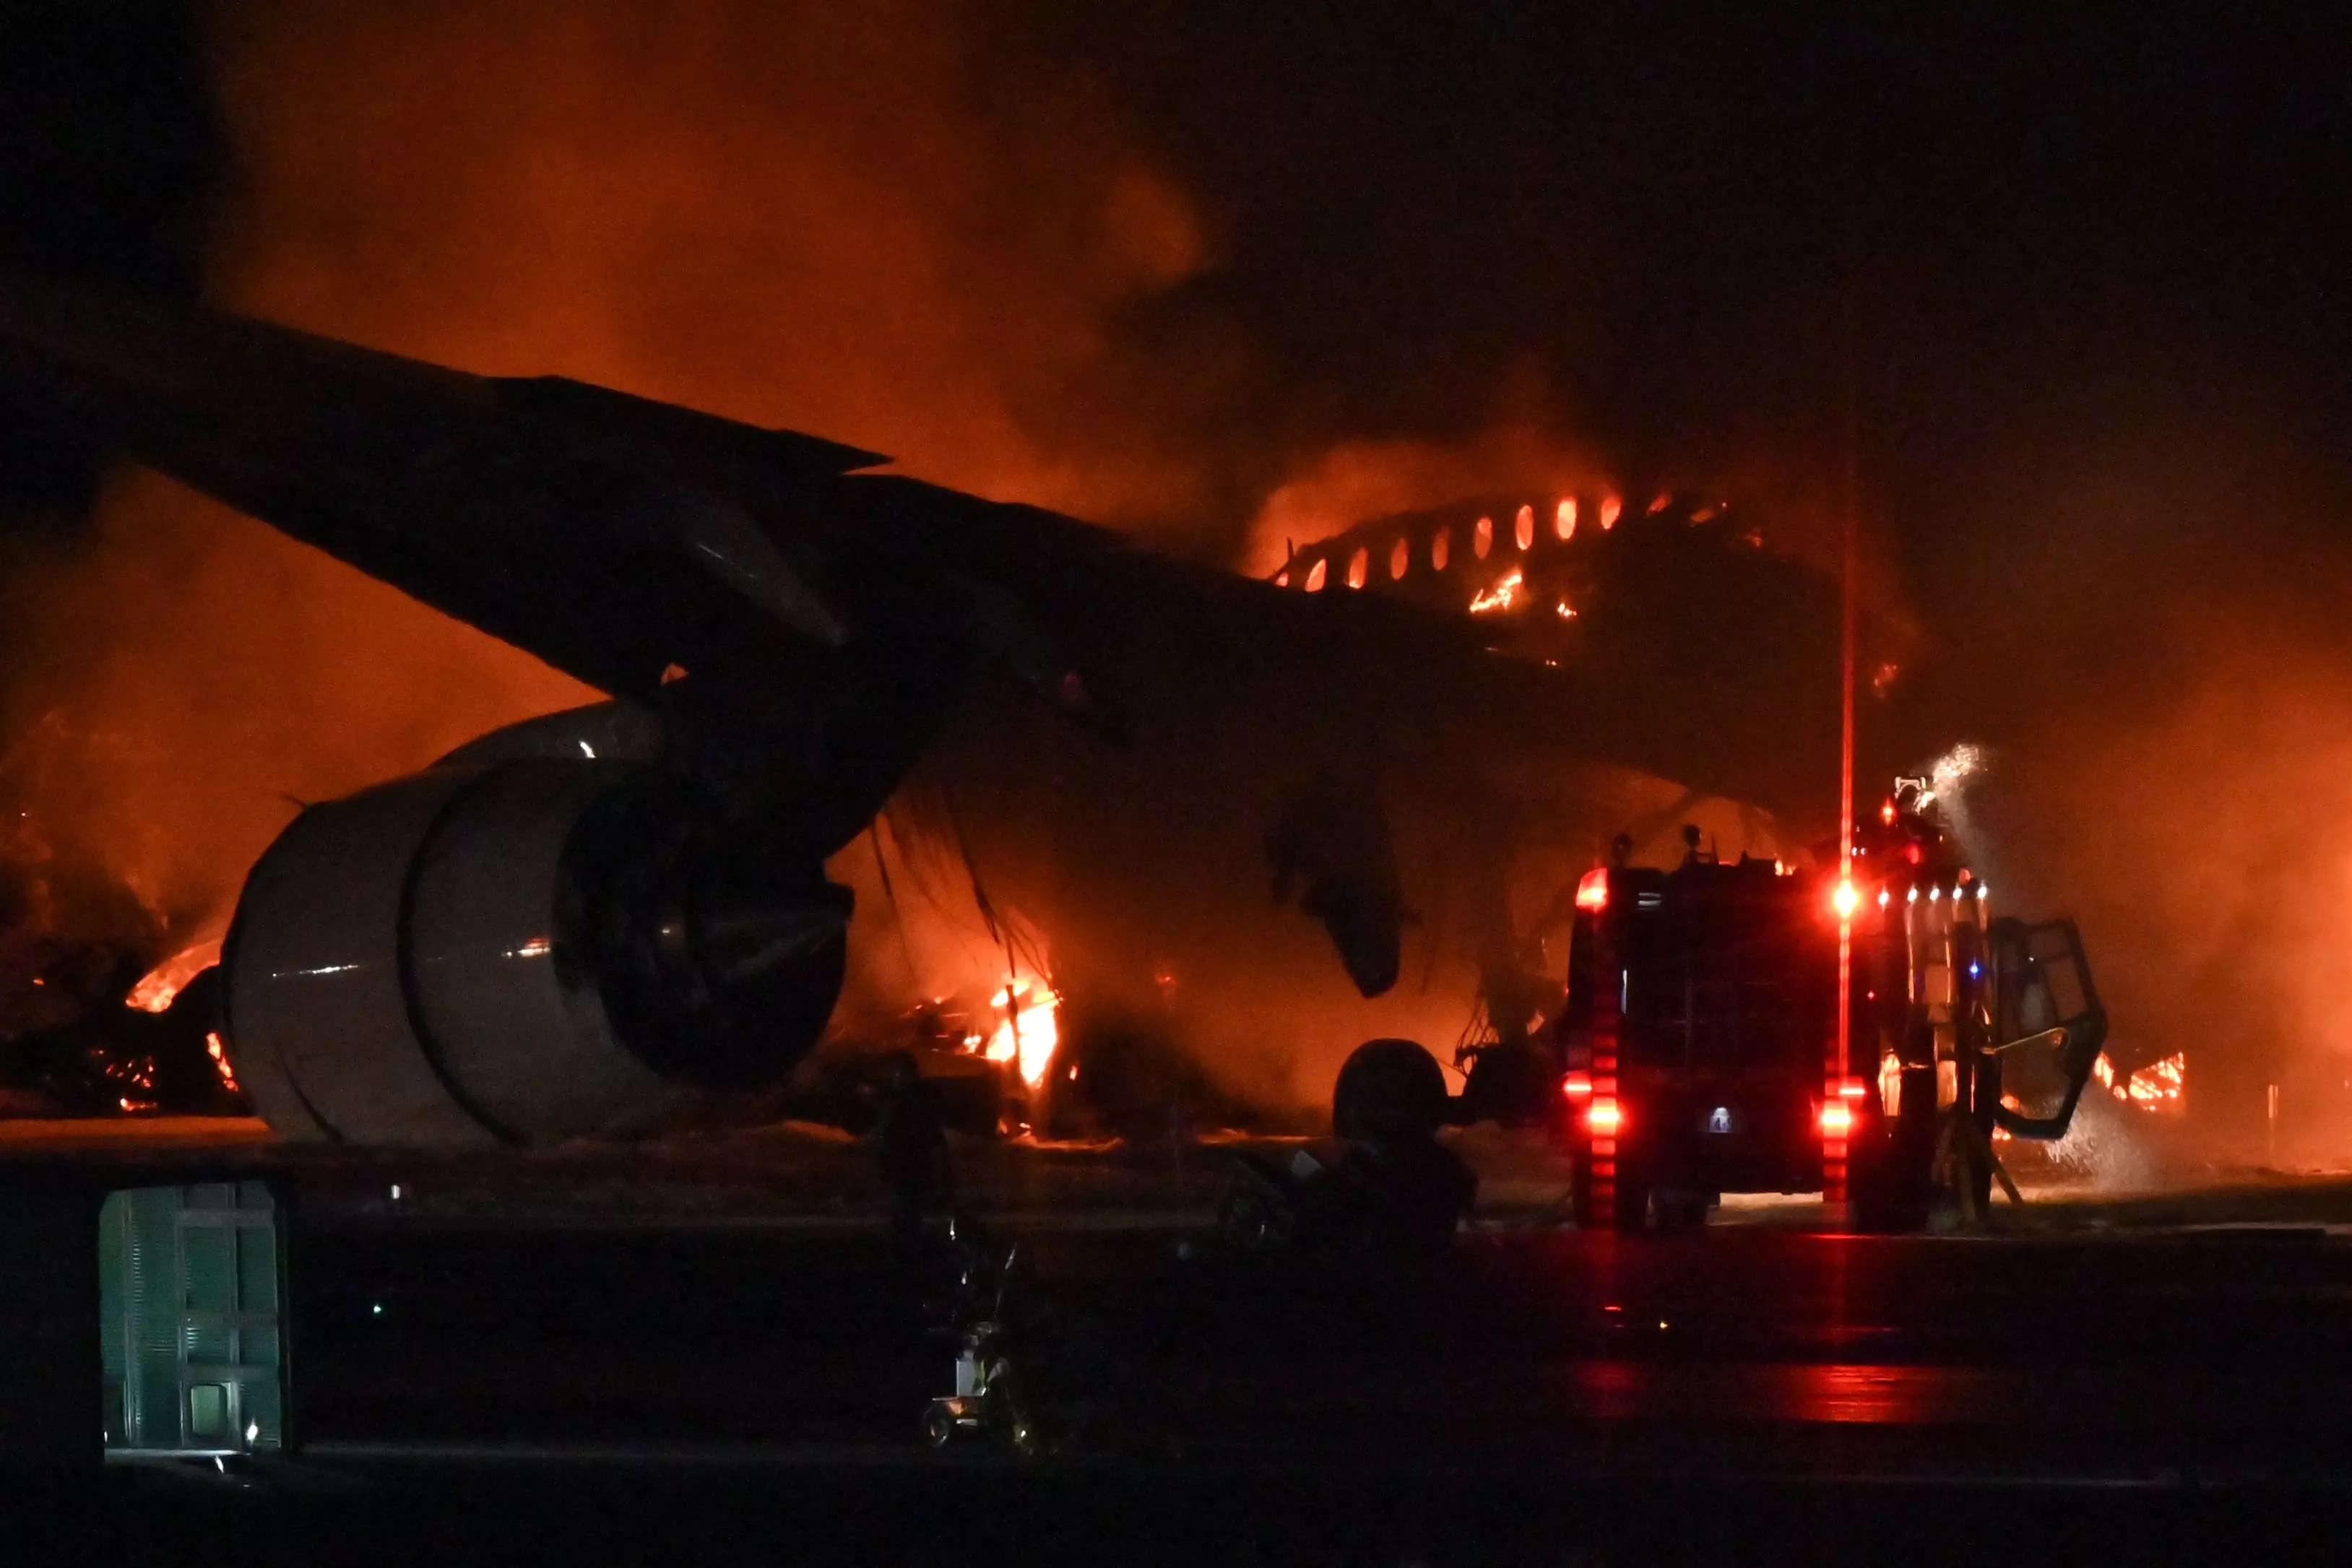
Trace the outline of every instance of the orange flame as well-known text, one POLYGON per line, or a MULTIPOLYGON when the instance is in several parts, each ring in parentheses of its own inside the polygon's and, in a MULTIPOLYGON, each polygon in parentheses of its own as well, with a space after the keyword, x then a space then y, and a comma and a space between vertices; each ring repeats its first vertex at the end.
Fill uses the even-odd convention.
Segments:
POLYGON ((216 936, 194 944, 169 957, 141 979, 125 998, 126 1007, 157 1015, 165 1012, 187 983, 220 960, 222 939, 216 936))
POLYGON ((2179 1052, 2129 1073, 2118 1073, 2104 1052, 2093 1063, 2093 1079, 2118 1100, 2150 1112, 2176 1112, 2184 1108, 2186 1054, 2179 1052))
POLYGON ((2140 1108, 2154 1111, 2179 1110, 2182 1098, 2185 1076, 2185 1059, 2182 1053, 2175 1053, 2131 1074, 2126 1086, 2129 1101, 2140 1108))
POLYGON ((206 1036, 206 1051, 213 1061, 225 1087, 232 1093, 240 1092, 233 1070, 226 1055, 224 1043, 218 1031, 209 1031, 206 1036))
POLYGON ((1511 607, 1524 580, 1522 570, 1515 565, 1491 589, 1475 596, 1471 601, 1468 608, 1472 613, 1485 613, 1511 607))
POLYGON ((988 1061, 1015 1063, 1023 1081, 1033 1088, 1044 1080, 1058 1045, 1057 1010, 1060 998, 1041 981, 1024 978, 994 993, 990 1003, 1005 1015, 981 1051, 988 1061))

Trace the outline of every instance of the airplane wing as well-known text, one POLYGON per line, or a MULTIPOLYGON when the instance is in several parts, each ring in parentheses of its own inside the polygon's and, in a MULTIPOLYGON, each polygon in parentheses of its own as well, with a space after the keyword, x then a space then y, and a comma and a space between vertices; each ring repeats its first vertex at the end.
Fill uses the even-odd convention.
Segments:
POLYGON ((887 458, 813 435, 770 430, 560 377, 483 377, 196 306, 119 297, 22 277, 0 279, 0 397, 129 455, 617 696, 646 699, 682 671, 706 701, 761 708, 780 676, 836 682, 851 668, 908 665, 936 685, 975 663, 1018 680, 1079 718, 1114 727, 1133 716, 1113 691, 1093 691, 1077 657, 1149 628, 1160 645, 1234 640, 1260 658, 1283 658, 1301 645, 1344 656, 1351 641, 1403 642, 1458 660, 1475 653, 1472 640, 1391 605, 1311 603, 1134 549, 1116 534, 1036 508, 995 503, 875 469, 887 458))
MULTIPOLYGON (((1250 816, 1276 875, 1325 926, 1359 990, 1375 996, 1397 980, 1403 904, 1380 809, 1349 781, 1375 777, 1387 749, 1416 756, 1420 788, 1475 818, 1513 768, 1538 775, 1580 753, 1768 802, 1709 747, 1706 715, 1750 700, 1705 661, 1698 683, 1672 679, 1685 637, 1635 638, 1656 678, 1600 685, 1576 672, 1493 655, 1465 622, 1370 593, 1292 591, 1160 557, 1077 520, 880 472, 878 455, 801 433, 770 430, 558 377, 486 378, 199 307, 108 297, 43 280, 0 277, 0 399, 109 445, 614 695, 646 705, 696 732, 698 772, 733 806, 726 832, 693 828, 690 808, 576 768, 453 783, 450 769, 307 810, 249 878, 226 963, 233 1040, 274 1122, 308 1133, 430 1141, 467 1127, 521 1141, 606 1124, 655 1078, 746 1082, 807 1051, 840 988, 845 896, 814 869, 875 816, 975 685, 1013 693, 1148 771, 1199 773, 1181 812, 1250 816), (534 1036, 523 1001, 474 999, 472 987, 524 986, 532 958, 567 953, 534 1036), (500 907, 512 929, 485 959, 407 972, 460 931, 484 942, 500 907), (551 1099, 541 1083, 555 1060, 575 1087, 551 1099)), ((1187 825, 1148 823, 1150 852, 1181 862, 1187 825)))
POLYGON ((97 296, 61 286, 15 278, 0 286, 0 385, 36 415, 69 420, 78 430, 614 695, 645 695, 668 667, 741 663, 790 639, 838 646, 846 630, 808 580, 815 563, 793 557, 750 521, 748 506, 805 510, 816 488, 839 474, 884 461, 874 454, 791 433, 769 432, 561 378, 503 379, 478 376, 195 307, 97 296))

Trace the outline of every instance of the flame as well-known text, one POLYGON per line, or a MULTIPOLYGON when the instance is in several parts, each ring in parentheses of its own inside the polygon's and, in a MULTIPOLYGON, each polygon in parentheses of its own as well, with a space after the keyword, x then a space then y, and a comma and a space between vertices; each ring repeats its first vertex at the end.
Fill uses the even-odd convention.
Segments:
POLYGON ((1523 582, 1523 571, 1515 565, 1489 590, 1475 596, 1469 604, 1471 613, 1485 613, 1511 607, 1523 582))
POLYGON ((1600 524, 1604 532, 1612 529, 1622 514, 1622 503, 1621 497, 1611 495, 1601 499, 1599 517, 1600 524))
POLYGON ((241 1092, 231 1066, 226 1057, 223 1040, 217 1031, 209 1031, 206 1036, 206 1051, 214 1063, 225 1087, 232 1093, 241 1092))
POLYGON ((2130 1103, 2143 1109, 2158 1111, 2180 1109, 2185 1076, 2185 1056, 2177 1052, 2129 1075, 2126 1088, 2130 1103))
POLYGON ((169 957, 142 978, 124 999, 127 1007, 156 1015, 165 1012, 187 983, 220 960, 222 939, 216 936, 194 944, 169 957))
POLYGON ((1043 1081, 1058 1044, 1057 1009, 1060 998, 1045 983, 1030 978, 1020 978, 994 993, 990 1004, 1005 1015, 980 1052, 991 1062, 1014 1062, 1024 1082, 1033 1088, 1043 1081))
POLYGON ((2093 1063, 2092 1076, 2095 1082, 2120 1101, 2151 1112, 2175 1112, 2184 1109, 2185 1054, 2179 1051, 2131 1073, 2117 1073, 2104 1051, 2093 1063))

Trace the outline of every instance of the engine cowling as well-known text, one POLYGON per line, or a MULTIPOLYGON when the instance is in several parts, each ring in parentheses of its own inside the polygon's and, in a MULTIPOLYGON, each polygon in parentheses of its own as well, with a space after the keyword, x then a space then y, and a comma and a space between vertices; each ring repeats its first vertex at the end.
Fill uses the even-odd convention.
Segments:
POLYGON ((776 1082, 816 1041, 842 987, 850 897, 814 863, 784 863, 729 830, 708 796, 670 775, 636 763, 534 757, 446 764, 301 811, 250 872, 223 956, 229 1051, 248 1097, 273 1128, 289 1139, 412 1146, 541 1143, 636 1125, 696 1090, 748 1090, 776 1082))

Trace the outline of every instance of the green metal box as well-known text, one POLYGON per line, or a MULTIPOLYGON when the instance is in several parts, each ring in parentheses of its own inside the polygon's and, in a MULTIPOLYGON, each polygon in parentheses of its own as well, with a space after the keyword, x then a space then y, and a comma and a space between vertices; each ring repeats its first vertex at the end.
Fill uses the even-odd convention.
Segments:
POLYGON ((125 1189, 109 1194, 100 1209, 98 1230, 105 1447, 109 1452, 221 1456, 286 1448, 282 1215, 266 1183, 248 1181, 125 1189))

